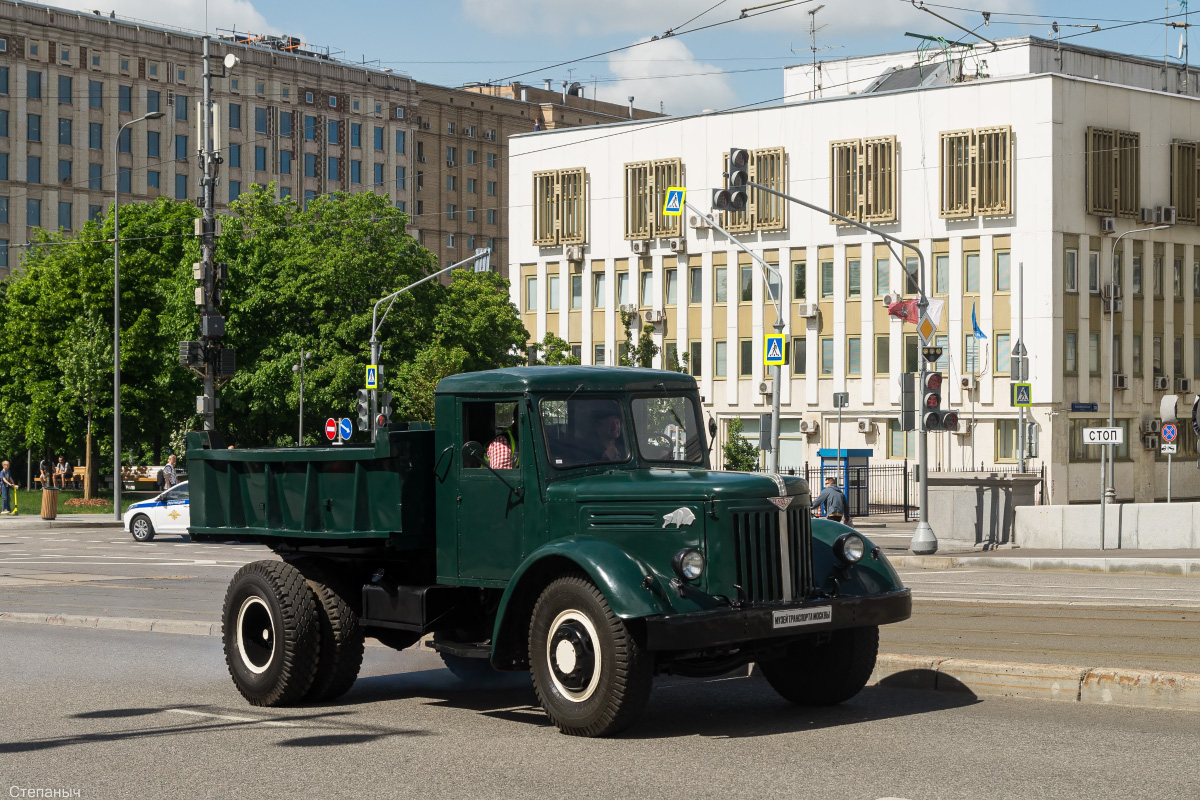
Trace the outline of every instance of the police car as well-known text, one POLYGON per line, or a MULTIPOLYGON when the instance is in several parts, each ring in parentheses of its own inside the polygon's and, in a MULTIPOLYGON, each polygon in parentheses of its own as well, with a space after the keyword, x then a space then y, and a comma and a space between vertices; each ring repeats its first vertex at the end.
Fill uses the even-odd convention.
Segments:
POLYGON ((187 530, 190 524, 190 511, 188 483, 184 482, 175 486, 152 499, 133 504, 128 509, 123 516, 124 529, 129 532, 137 542, 150 542, 158 534, 180 534, 187 538, 187 530))

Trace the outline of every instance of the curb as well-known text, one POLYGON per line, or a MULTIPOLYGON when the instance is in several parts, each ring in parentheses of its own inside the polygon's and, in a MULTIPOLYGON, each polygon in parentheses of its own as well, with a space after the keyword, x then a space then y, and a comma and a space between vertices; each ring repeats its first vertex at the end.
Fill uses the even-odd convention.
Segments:
POLYGON ((221 624, 186 620, 161 620, 145 618, 107 617, 81 615, 10 612, 0 612, 0 622, 12 622, 30 624, 45 624, 63 627, 77 627, 110 630, 170 633, 188 635, 221 636, 221 624))
POLYGON ((987 556, 964 555, 960 556, 887 555, 888 561, 896 568, 952 569, 957 568, 990 568, 1032 572, 1037 571, 1065 571, 1167 577, 1189 577, 1200 578, 1200 558, 1147 558, 1045 557, 987 556))
POLYGON ((1123 669, 1073 667, 1058 665, 979 661, 962 659, 880 654, 870 682, 882 687, 971 693, 977 696, 1015 697, 1096 705, 1200 711, 1200 675, 1123 669))
POLYGON ((52 520, 44 520, 37 516, 18 517, 19 522, 6 520, 0 524, 0 531, 10 528, 68 528, 72 529, 87 528, 106 528, 123 529, 123 523, 114 521, 74 521, 58 519, 52 520))

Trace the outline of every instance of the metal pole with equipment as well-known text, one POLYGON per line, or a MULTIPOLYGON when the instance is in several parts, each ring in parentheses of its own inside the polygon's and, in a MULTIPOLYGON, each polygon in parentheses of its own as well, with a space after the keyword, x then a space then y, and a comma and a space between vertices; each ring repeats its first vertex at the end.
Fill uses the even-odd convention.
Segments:
MULTIPOLYGON (((761 268, 769 297, 774 305, 776 313, 776 318, 773 328, 776 334, 783 334, 785 326, 781 311, 781 300, 772 289, 769 278, 773 272, 777 278, 777 285, 782 289, 782 277, 779 269, 768 264, 712 219, 707 223, 724 236, 742 251, 749 255, 754 262, 761 268)), ((771 424, 770 445, 767 462, 767 471, 773 473, 778 472, 779 465, 780 401, 782 368, 777 364, 772 366, 771 424)), ((706 215, 690 203, 685 201, 683 206, 704 218, 706 215)))
POLYGON ((157 119, 164 116, 163 112, 154 111, 129 121, 120 126, 113 142, 114 188, 113 220, 114 224, 113 245, 114 271, 114 310, 113 314, 114 330, 113 337, 114 385, 114 511, 116 521, 122 521, 121 496, 121 441, 120 418, 120 305, 119 260, 119 216, 120 170, 118 162, 119 145, 122 133, 130 126, 148 120, 157 119))
MULTIPOLYGON (((925 290, 925 258, 918 247, 874 227, 755 182, 749 182, 748 186, 789 201, 879 236, 885 240, 915 252, 918 259, 918 307, 921 317, 925 316, 929 302, 925 290)), ((917 554, 936 554, 938 543, 928 519, 928 433, 922 416, 920 421, 919 454, 919 521, 910 542, 910 549, 917 554)), ((925 360, 921 359, 921 384, 923 387, 927 368, 925 360)))
POLYGON ((304 390, 305 362, 312 359, 313 352, 302 352, 298 364, 292 366, 293 373, 299 373, 300 380, 299 399, 299 421, 298 446, 303 446, 303 410, 304 390))
MULTIPOLYGON (((1019 306, 1018 327, 1018 338, 1010 360, 1016 360, 1016 381, 1024 383, 1028 381, 1028 372, 1026 351, 1023 342, 1024 303, 1023 288, 1023 262, 1019 262, 1018 269, 1018 302, 1019 306)), ((1023 404, 1019 409, 1018 448, 1019 452, 1018 461, 1020 473, 1024 474, 1026 465, 1026 408, 1023 404)), ((1010 364, 1010 373, 1014 370, 1010 364)))
MULTIPOLYGON (((475 263, 483 258, 486 266, 492 250, 481 247, 474 255, 431 274, 378 300, 374 305, 372 315, 371 337, 369 341, 371 364, 378 367, 381 356, 381 345, 377 336, 379 330, 398 297, 418 286, 460 267, 475 263), (378 314, 380 304, 388 303, 381 318, 378 314)), ((377 430, 377 408, 378 390, 374 388, 370 390, 370 425, 371 441, 375 442, 377 430)))

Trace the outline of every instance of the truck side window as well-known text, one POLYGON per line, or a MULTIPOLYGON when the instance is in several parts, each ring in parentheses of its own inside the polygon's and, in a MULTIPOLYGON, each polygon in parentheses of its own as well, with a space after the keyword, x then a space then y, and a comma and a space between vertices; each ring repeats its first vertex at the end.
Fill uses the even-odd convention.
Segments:
MULTIPOLYGON (((463 442, 474 441, 485 447, 487 463, 495 470, 516 469, 519 465, 522 448, 519 438, 518 407, 516 402, 463 402, 463 442)), ((463 467, 469 469, 480 469, 485 466, 480 460, 466 456, 463 467)))
POLYGON ((620 463, 628 460, 630 455, 626 436, 624 415, 620 403, 610 398, 544 399, 541 404, 542 421, 547 445, 547 451, 551 464, 557 468, 566 468, 593 464, 620 463))

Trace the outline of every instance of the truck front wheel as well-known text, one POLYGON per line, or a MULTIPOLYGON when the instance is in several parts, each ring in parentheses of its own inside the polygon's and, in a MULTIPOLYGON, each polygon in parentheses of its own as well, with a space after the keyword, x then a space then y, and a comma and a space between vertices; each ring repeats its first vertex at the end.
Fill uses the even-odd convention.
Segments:
POLYGON ((302 574, 289 564, 275 561, 258 561, 243 566, 234 576, 227 591, 222 612, 224 653, 229 671, 238 690, 251 704, 259 706, 281 706, 300 700, 312 685, 317 668, 321 641, 316 597, 302 574))
POLYGON ((554 724, 565 734, 592 737, 614 734, 630 726, 642 712, 652 684, 653 664, 624 622, 613 613, 601 592, 583 576, 570 576, 555 580, 543 591, 533 611, 529 637, 529 657, 535 690, 542 706, 554 724))
POLYGON ((760 661, 759 665, 769 684, 784 698, 796 704, 806 706, 823 706, 841 703, 856 695, 866 684, 874 668, 878 651, 879 631, 877 626, 836 630, 824 644, 799 643, 791 645, 781 655, 760 661))

